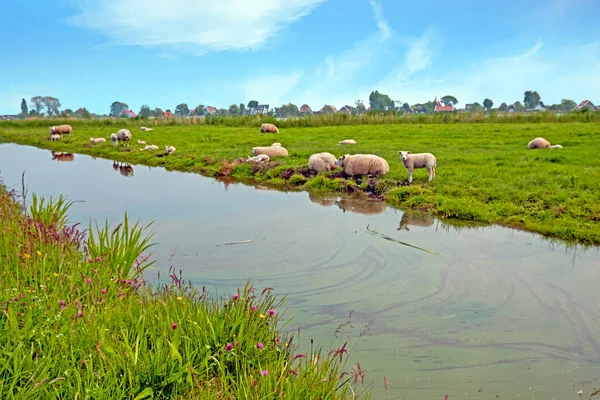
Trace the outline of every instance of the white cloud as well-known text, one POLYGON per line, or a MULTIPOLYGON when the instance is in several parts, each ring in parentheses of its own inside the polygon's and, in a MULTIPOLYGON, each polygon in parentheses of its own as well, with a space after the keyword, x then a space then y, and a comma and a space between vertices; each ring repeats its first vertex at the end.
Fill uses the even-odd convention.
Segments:
POLYGON ((69 18, 69 21, 78 27, 100 31, 111 40, 110 45, 135 45, 166 48, 197 55, 210 51, 233 50, 255 50, 261 47, 285 26, 305 16, 326 0, 262 0, 258 1, 242 0, 171 0, 167 3, 163 0, 85 0, 77 4, 82 12, 69 18))
POLYGON ((384 19, 383 14, 383 8, 380 0, 368 0, 373 10, 377 25, 383 35, 383 40, 387 39, 391 34, 391 29, 388 24, 387 20, 384 19))
POLYGON ((242 89, 246 103, 251 100, 258 100, 262 105, 263 103, 270 104, 272 107, 281 105, 287 93, 296 86, 304 74, 304 71, 295 71, 288 75, 282 75, 262 76, 251 79, 242 84, 242 89))

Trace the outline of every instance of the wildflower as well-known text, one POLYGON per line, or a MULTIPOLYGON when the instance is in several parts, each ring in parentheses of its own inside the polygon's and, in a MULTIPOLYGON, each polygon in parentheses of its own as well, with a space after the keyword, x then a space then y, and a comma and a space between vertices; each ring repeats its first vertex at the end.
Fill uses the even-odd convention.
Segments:
POLYGON ((97 258, 96 256, 96 261, 101 261, 102 259, 102 258, 98 256, 97 258))
POLYGON ((260 349, 264 348, 264 344, 261 342, 260 342, 257 344, 257 348, 260 349))
POLYGON ((65 305, 61 305, 60 308, 61 309, 63 309, 67 307, 65 305))
POLYGON ((118 295, 118 297, 123 297, 123 293, 121 291, 118 295))
POLYGON ((173 330, 177 329, 177 325, 178 326, 176 323, 173 323, 171 327, 173 328, 171 329, 175 329, 173 330))
POLYGON ((262 320, 263 319, 266 317, 265 315, 261 313, 259 316, 262 320))
POLYGON ((26 253, 24 255, 23 253, 23 257, 26 259, 29 259, 30 257, 30 255, 26 253))
POLYGON ((87 278, 87 280, 86 280, 88 284, 92 284, 92 279, 91 278, 87 278))
POLYGON ((65 305, 65 301, 61 299, 59 302, 60 307, 61 306, 64 306, 65 305))
POLYGON ((236 300, 238 300, 239 296, 237 293, 233 295, 233 299, 236 300))
POLYGON ((104 295, 107 293, 107 289, 105 288, 104 287, 101 291, 101 294, 104 295))
POLYGON ((265 376, 269 374, 269 371, 267 370, 263 370, 261 373, 262 376, 265 376))
POLYGON ((59 274, 55 272, 54 274, 53 272, 53 276, 55 277, 58 277, 59 275, 59 274))
POLYGON ((77 315, 77 317, 82 318, 83 317, 83 313, 81 312, 80 311, 77 315))
POLYGON ((92 263, 93 261, 93 259, 89 258, 88 261, 88 263, 92 263))
POLYGON ((39 257, 40 256, 42 255, 41 251, 37 250, 36 253, 39 257))
POLYGON ((294 374, 296 376, 298 376, 298 373, 294 370, 293 369, 289 369, 289 373, 294 374))
POLYGON ((271 316, 274 316, 275 314, 275 310, 271 308, 271 309, 268 310, 268 314, 271 316))
POLYGON ((23 294, 21 292, 19 295, 19 298, 23 298, 23 294))
POLYGON ((241 343, 240 342, 236 342, 235 346, 238 347, 240 347, 241 343))
POLYGON ((288 347, 290 345, 287 343, 285 343, 285 347, 288 347))
POLYGON ((292 357, 292 361, 296 360, 298 358, 306 358, 306 355, 302 354, 297 354, 292 357))
POLYGON ((258 307, 255 305, 254 304, 251 308, 252 311, 256 311, 258 307))
POLYGON ((227 350, 228 352, 232 350, 233 349, 233 345, 230 343, 228 343, 225 348, 226 348, 226 352, 227 350))
POLYGON ((178 296, 177 299, 177 300, 182 301, 183 297, 182 296, 178 296))

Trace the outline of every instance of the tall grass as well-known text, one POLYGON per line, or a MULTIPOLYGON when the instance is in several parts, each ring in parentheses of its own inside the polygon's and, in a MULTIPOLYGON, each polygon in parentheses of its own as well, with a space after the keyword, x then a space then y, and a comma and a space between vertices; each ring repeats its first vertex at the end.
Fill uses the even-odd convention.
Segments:
POLYGON ((8 192, 0 184, 0 259, 2 266, 0 287, 0 399, 102 399, 233 398, 260 399, 280 397, 311 399, 366 397, 357 395, 352 372, 345 372, 346 364, 345 346, 328 353, 321 348, 308 354, 299 354, 294 335, 281 333, 286 322, 281 319, 285 298, 277 299, 270 287, 260 291, 249 284, 225 298, 212 298, 204 288, 199 289, 187 284, 171 270, 169 281, 152 286, 146 284, 141 273, 150 263, 144 253, 151 245, 143 227, 129 224, 127 214, 122 225, 112 230, 106 224, 87 234, 65 223, 70 203, 62 197, 48 201, 36 197, 29 210, 21 205, 15 192, 8 192))
POLYGON ((517 113, 483 112, 477 112, 422 114, 401 114, 394 112, 371 112, 357 115, 343 114, 316 114, 284 119, 280 119, 270 116, 257 115, 243 116, 208 116, 201 118, 174 117, 164 118, 141 118, 137 117, 133 119, 111 118, 87 120, 79 119, 47 119, 0 121, 0 127, 46 127, 64 123, 68 123, 75 127, 96 126, 134 127, 147 126, 198 125, 238 127, 257 127, 264 122, 274 123, 281 128, 335 126, 358 125, 416 124, 493 123, 507 123, 600 122, 600 111, 589 111, 585 110, 558 114, 554 112, 521 112, 517 113))

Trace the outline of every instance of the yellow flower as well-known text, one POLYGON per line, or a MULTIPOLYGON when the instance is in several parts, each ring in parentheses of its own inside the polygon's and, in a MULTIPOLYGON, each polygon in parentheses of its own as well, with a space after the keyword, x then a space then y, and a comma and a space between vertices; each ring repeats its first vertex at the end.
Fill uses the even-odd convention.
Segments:
POLYGON ((182 296, 178 296, 177 299, 177 300, 182 301, 183 297, 182 299, 182 296))
POLYGON ((265 318, 265 315, 261 313, 259 316, 262 320, 263 319, 265 318))
POLYGON ((53 276, 55 277, 58 277, 59 275, 59 274, 55 272, 54 274, 53 272, 53 276))
POLYGON ((285 343, 285 347, 288 347, 290 345, 287 343, 285 343))
POLYGON ((37 250, 39 251, 36 251, 37 255, 40 256, 42 255, 41 251, 37 250))
POLYGON ((30 255, 26 253, 22 256, 27 259, 30 258, 30 255))

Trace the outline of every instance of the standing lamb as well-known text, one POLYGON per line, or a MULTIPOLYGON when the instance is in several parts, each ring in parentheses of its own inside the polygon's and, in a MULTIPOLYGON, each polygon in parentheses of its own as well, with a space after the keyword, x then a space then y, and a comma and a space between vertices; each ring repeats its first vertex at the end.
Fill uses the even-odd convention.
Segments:
POLYGON ((355 176, 370 175, 374 176, 383 175, 389 172, 389 164, 384 158, 371 154, 355 154, 351 155, 347 154, 336 160, 336 165, 340 165, 345 173, 351 176, 355 176))
POLYGON ((51 135, 54 134, 72 134, 72 126, 67 124, 64 125, 54 126, 49 127, 49 132, 51 135))
POLYGON ((253 155, 265 154, 269 156, 269 157, 280 156, 288 156, 288 152, 287 149, 281 146, 272 146, 268 147, 253 147, 252 150, 253 155))
POLYGON ((269 132, 274 133, 279 133, 279 131, 277 127, 273 124, 269 123, 262 123, 260 129, 261 133, 269 132))
POLYGON ((311 155, 308 160, 308 168, 317 172, 317 173, 326 171, 330 171, 337 167, 336 161, 336 157, 332 154, 327 152, 323 152, 317 153, 311 155))
POLYGON ((120 129, 117 133, 117 137, 118 141, 122 141, 126 143, 128 145, 132 138, 132 136, 131 132, 127 129, 120 129))
POLYGON ((112 132, 110 138, 113 145, 114 146, 116 146, 118 141, 118 139, 117 134, 113 133, 112 132))
POLYGON ((413 154, 409 151, 398 151, 404 165, 407 169, 409 174, 408 181, 412 183, 413 177, 412 179, 413 169, 416 168, 426 168, 429 173, 429 182, 435 177, 436 158, 433 154, 429 153, 417 153, 413 154))
POLYGON ((59 141, 61 137, 61 135, 57 134, 51 134, 50 136, 50 140, 53 141, 59 141))

